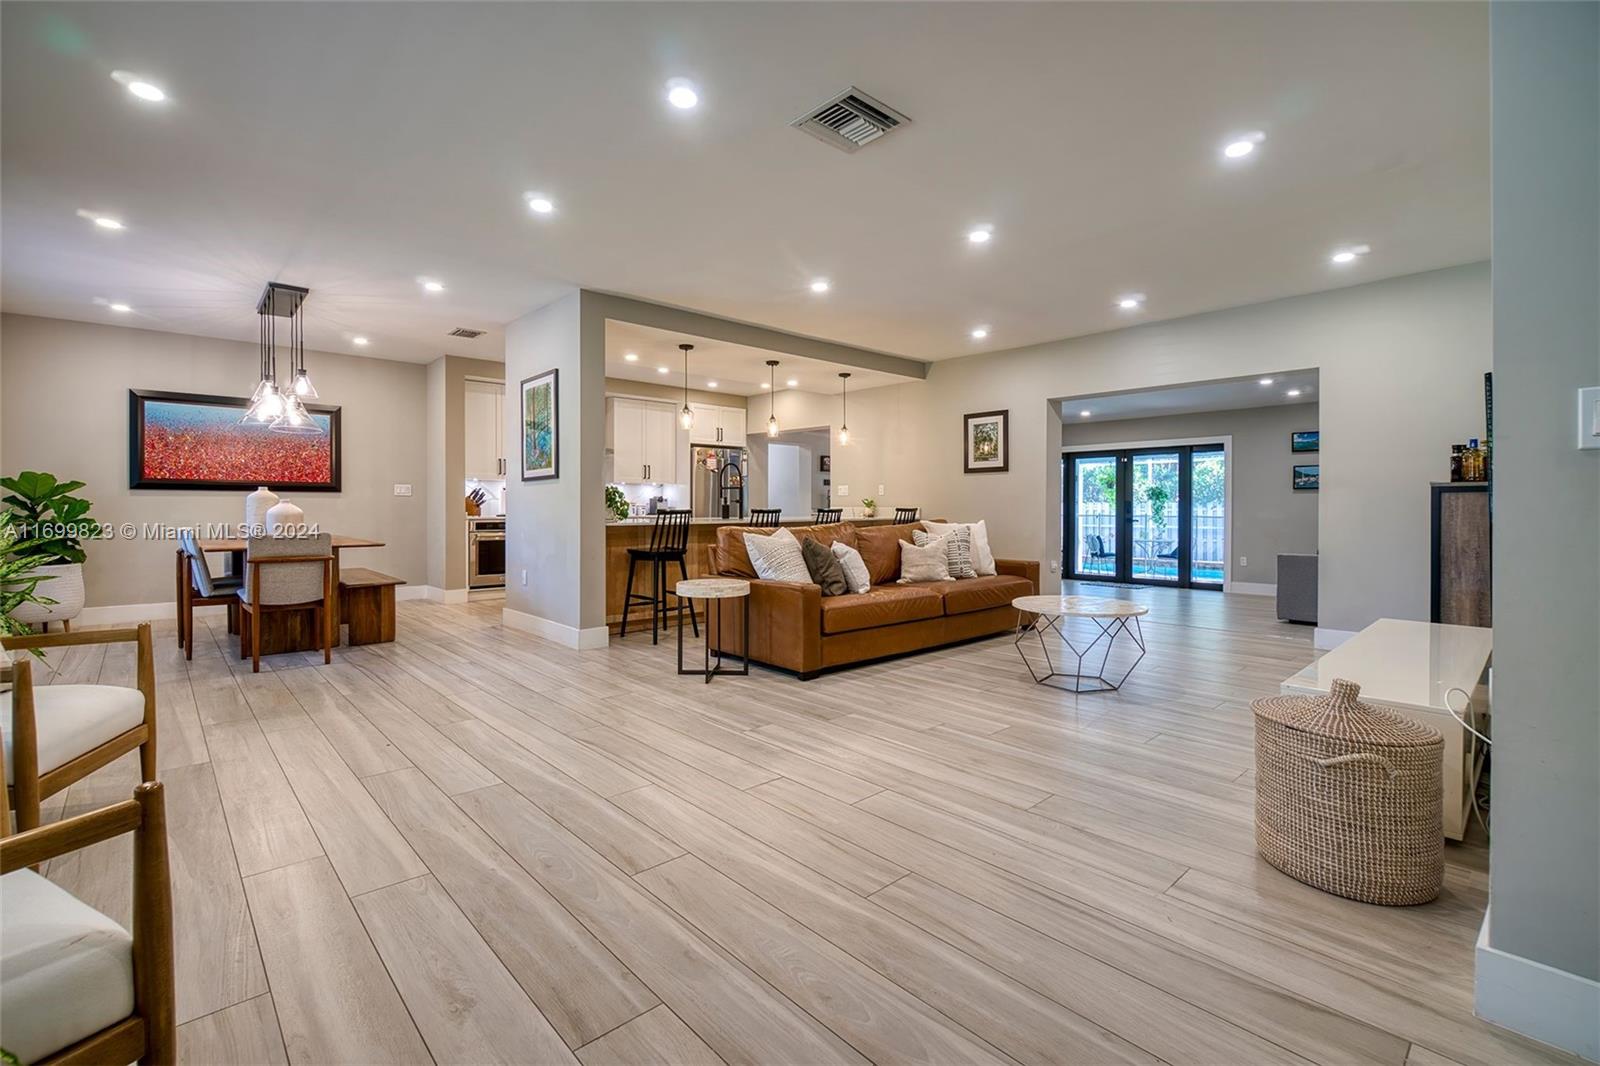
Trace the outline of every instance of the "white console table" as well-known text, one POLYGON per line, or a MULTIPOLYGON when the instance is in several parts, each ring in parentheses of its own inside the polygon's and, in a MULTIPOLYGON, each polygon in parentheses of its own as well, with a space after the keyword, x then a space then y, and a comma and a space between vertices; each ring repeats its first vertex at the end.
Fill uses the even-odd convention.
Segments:
MULTIPOLYGON (((1280 684, 1284 695, 1325 695, 1336 677, 1359 683, 1363 701, 1382 706, 1435 729, 1443 736, 1443 825, 1446 838, 1461 840, 1470 814, 1480 743, 1452 716, 1446 704, 1446 694, 1455 687, 1471 695, 1470 720, 1485 733, 1489 707, 1486 672, 1492 653, 1492 629, 1391 619, 1380 619, 1280 684)), ((1459 693, 1450 699, 1458 711, 1465 709, 1459 693)))

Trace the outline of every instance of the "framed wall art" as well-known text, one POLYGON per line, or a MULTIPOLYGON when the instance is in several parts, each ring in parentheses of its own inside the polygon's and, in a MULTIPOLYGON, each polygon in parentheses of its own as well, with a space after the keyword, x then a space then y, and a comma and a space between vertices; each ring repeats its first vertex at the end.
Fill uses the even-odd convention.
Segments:
POLYGON ((559 475, 559 440, 558 369, 553 369, 522 380, 520 390, 521 445, 520 449, 521 479, 525 481, 556 479, 559 475))
POLYGON ((966 414, 964 418, 964 472, 1006 472, 1009 467, 1008 425, 1008 410, 966 414))
POLYGON ((1312 453, 1320 451, 1320 431, 1312 431, 1295 431, 1291 433, 1291 451, 1297 453, 1312 453))
POLYGON ((1302 490, 1317 491, 1320 486, 1320 465, 1295 465, 1292 469, 1292 486, 1294 490, 1302 490))
POLYGON ((281 433, 261 423, 240 424, 248 406, 248 398, 129 389, 129 486, 133 489, 239 490, 266 486, 274 490, 337 492, 341 490, 341 435, 339 406, 305 405, 321 433, 281 433))

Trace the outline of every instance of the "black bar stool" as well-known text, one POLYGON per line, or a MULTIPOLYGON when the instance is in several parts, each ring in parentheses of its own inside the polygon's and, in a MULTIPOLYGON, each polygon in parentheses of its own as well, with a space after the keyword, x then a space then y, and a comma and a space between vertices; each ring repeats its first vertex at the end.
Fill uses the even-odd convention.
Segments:
POLYGON ((818 508, 815 512, 814 523, 818 525, 833 524, 839 523, 842 519, 842 508, 818 508))
MULTIPOLYGON (((667 614, 667 565, 675 560, 684 580, 688 580, 686 558, 691 514, 690 510, 662 510, 657 512, 648 548, 628 548, 629 566, 619 638, 626 636, 629 612, 635 604, 649 604, 652 608, 652 644, 658 643, 659 629, 664 628, 667 614), (651 564, 652 588, 649 595, 633 593, 635 568, 641 561, 651 564)), ((691 606, 690 615, 695 634, 699 635, 696 616, 691 606)))
POLYGON ((897 524, 903 524, 918 521, 919 507, 896 507, 893 521, 897 524))
POLYGON ((781 509, 775 508, 752 508, 748 524, 753 527, 771 528, 776 527, 780 524, 781 509))

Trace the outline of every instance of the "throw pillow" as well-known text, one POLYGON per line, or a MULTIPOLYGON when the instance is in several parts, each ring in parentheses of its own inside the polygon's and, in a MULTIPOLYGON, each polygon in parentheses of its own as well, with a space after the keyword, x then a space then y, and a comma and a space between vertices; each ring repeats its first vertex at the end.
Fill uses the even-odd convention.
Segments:
POLYGON ((948 560, 948 540, 944 537, 935 538, 923 546, 904 541, 900 541, 902 577, 898 580, 901 584, 922 581, 952 581, 948 560))
POLYGON ((853 593, 862 594, 867 593, 871 587, 870 577, 867 566, 861 554, 856 548, 839 541, 834 541, 830 549, 840 563, 849 591, 853 593))
MULTIPOLYGON (((956 527, 943 537, 947 543, 947 558, 951 579, 969 579, 977 576, 972 563, 971 554, 971 532, 965 527, 956 527)), ((936 538, 920 530, 913 531, 913 542, 919 546, 926 546, 936 538)))
POLYGON ((816 540, 807 538, 801 545, 803 558, 812 580, 821 587, 821 595, 825 597, 843 595, 849 590, 843 569, 829 547, 816 540))
POLYGON ((773 581, 811 583, 811 577, 804 560, 799 542, 788 529, 781 529, 769 536, 746 533, 743 538, 753 566, 759 578, 773 581))
POLYGON ((986 519, 973 523, 946 523, 926 521, 922 523, 929 533, 937 537, 957 528, 966 528, 971 536, 971 556, 973 568, 977 576, 994 576, 997 572, 995 561, 987 538, 986 519))

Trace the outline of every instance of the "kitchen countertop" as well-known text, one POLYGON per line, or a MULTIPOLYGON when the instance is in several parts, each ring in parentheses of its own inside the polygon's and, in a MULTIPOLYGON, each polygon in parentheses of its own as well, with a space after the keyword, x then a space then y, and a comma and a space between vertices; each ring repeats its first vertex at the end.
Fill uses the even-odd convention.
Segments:
MULTIPOLYGON (((747 525, 749 519, 730 518, 729 519, 697 517, 690 520, 691 525, 702 526, 747 525)), ((655 516, 641 516, 619 521, 613 519, 606 522, 607 527, 648 526, 655 524, 655 516)), ((815 524, 810 517, 793 519, 783 519, 780 524, 784 526, 805 526, 815 524)), ((840 522, 886 522, 890 520, 882 517, 868 518, 853 518, 845 515, 840 522)))

